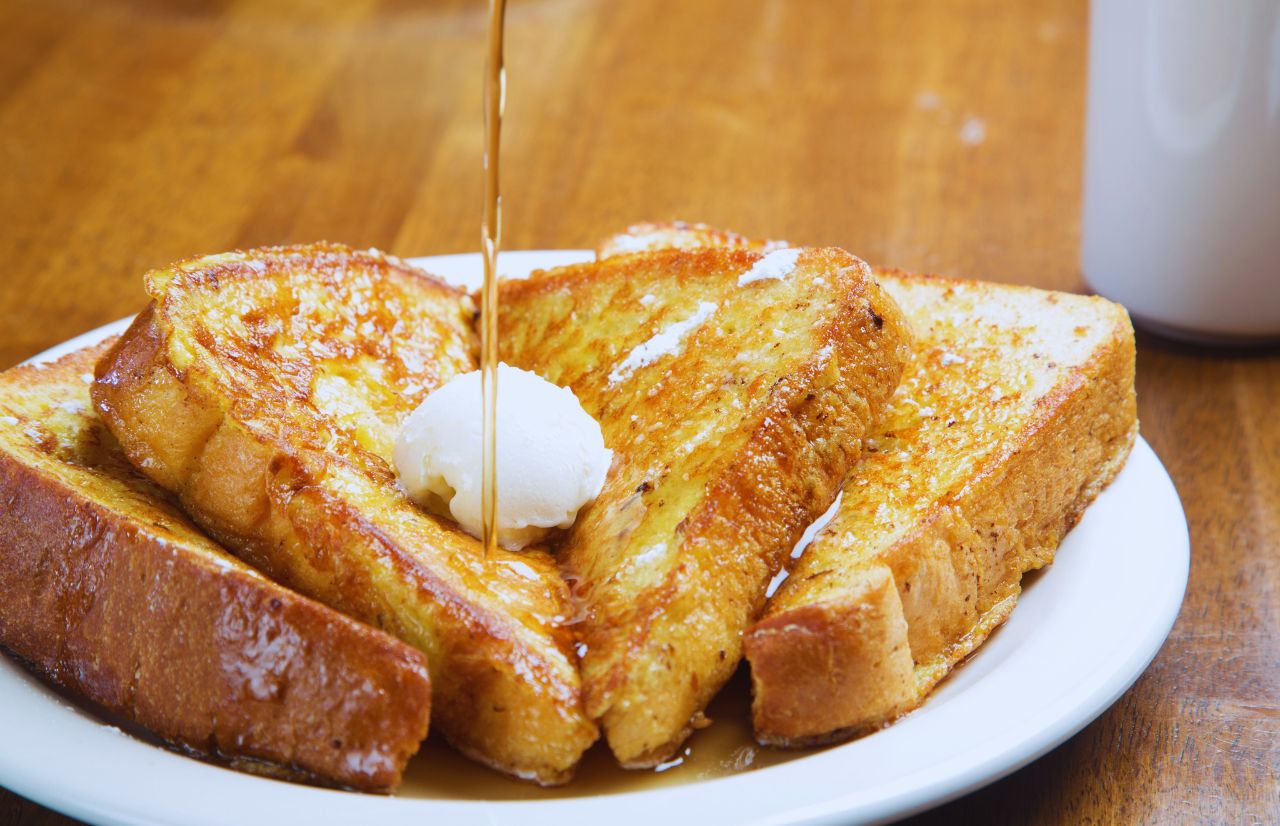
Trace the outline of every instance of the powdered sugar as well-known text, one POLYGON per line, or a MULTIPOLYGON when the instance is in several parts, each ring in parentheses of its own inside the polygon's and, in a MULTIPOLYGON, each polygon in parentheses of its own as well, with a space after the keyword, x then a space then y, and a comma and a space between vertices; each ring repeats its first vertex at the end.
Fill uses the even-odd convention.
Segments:
POLYGON ((694 314, 685 320, 672 324, 632 350, 628 356, 612 370, 609 376, 609 385, 614 385, 626 379, 637 369, 652 363, 664 356, 678 351, 684 338, 700 326, 719 308, 715 302, 700 301, 694 314))
POLYGON ((762 280, 779 280, 788 276, 795 268, 797 260, 803 250, 796 248, 784 248, 767 254, 759 260, 746 272, 741 275, 738 280, 738 286, 744 286, 762 280))

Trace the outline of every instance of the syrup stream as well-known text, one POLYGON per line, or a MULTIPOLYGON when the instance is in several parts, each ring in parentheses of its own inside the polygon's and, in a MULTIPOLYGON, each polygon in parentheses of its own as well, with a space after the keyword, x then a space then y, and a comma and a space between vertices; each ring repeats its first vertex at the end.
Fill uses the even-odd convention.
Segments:
POLYGON ((489 0, 488 54, 485 71, 484 108, 485 148, 483 163, 485 201, 481 228, 484 264, 484 278, 481 297, 481 382, 483 401, 482 495, 483 541, 486 562, 496 556, 497 528, 496 426, 498 347, 497 260, 501 236, 501 203, 499 183, 499 159, 502 117, 505 104, 505 70, 503 56, 503 43, 506 0, 489 0))

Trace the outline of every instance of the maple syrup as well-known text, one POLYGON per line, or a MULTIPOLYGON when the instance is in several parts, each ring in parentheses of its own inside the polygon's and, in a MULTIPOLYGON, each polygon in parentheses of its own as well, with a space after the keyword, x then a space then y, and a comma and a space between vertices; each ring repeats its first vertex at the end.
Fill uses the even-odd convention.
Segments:
POLYGON ((484 273, 481 298, 481 373, 483 425, 481 506, 483 528, 482 535, 486 561, 495 557, 497 540, 496 420, 498 369, 497 259, 501 241, 501 206, 499 168, 502 117, 505 104, 505 71, 503 49, 506 0, 489 0, 488 52, 485 70, 483 95, 485 148, 483 159, 484 187, 484 205, 481 230, 484 273))
POLYGON ((418 754, 409 763, 396 796, 404 798, 468 800, 549 800, 651 790, 754 771, 814 753, 817 749, 789 751, 757 746, 751 733, 749 675, 744 665, 713 700, 706 711, 713 724, 694 733, 674 758, 653 771, 621 769, 602 739, 584 755, 571 781, 561 787, 545 788, 500 774, 458 754, 434 736, 424 742, 418 754))

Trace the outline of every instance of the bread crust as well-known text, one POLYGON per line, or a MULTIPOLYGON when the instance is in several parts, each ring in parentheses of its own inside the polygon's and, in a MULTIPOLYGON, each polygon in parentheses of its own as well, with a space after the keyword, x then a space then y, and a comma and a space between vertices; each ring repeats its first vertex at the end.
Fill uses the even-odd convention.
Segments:
POLYGON ((434 689, 432 727, 465 754, 500 770, 545 784, 563 783, 598 732, 582 710, 568 592, 549 556, 539 551, 499 555, 487 563, 479 543, 449 523, 417 510, 400 491, 386 457, 400 422, 422 397, 452 375, 475 368, 469 300, 461 292, 387 257, 328 244, 200 258, 148 275, 154 300, 99 365, 93 391, 95 405, 134 463, 176 495, 197 522, 243 558, 281 583, 383 629, 427 653, 434 689), (374 402, 345 420, 327 408, 320 383, 328 370, 343 381, 355 408, 367 398, 374 402), (342 345, 350 349, 321 359, 312 354, 342 345), (330 319, 328 313, 347 311, 358 317, 330 319), (370 358, 380 366, 376 378, 366 363, 370 358))
POLYGON ((369 791, 391 791, 429 728, 430 688, 426 658, 409 646, 271 582, 221 550, 165 500, 159 491, 130 469, 108 433, 89 411, 88 387, 81 379, 107 347, 103 344, 68 356, 55 364, 15 368, 0 377, 0 502, 0 642, 46 680, 146 729, 174 748, 257 772, 369 791))
MULTIPOLYGON (((907 627, 897 589, 887 566, 873 566, 864 571, 840 599, 808 604, 765 618, 752 627, 746 644, 753 674, 780 675, 765 682, 765 691, 772 691, 776 681, 787 681, 783 675, 798 675, 781 696, 768 694, 769 701, 755 706, 753 723, 757 732, 800 731, 813 718, 861 721, 847 728, 847 735, 875 728, 902 711, 902 697, 915 695, 914 665, 906 638, 907 627), (826 709, 832 703, 845 705, 826 709), (825 707, 819 715, 813 709, 825 707)), ((809 744, 823 743, 823 736, 815 736, 809 744)))
MULTIPOLYGON (((783 585, 745 641, 753 682, 753 718, 758 740, 771 746, 800 747, 837 741, 877 728, 919 705, 939 682, 1009 616, 1017 600, 1022 574, 1050 563, 1061 539, 1124 464, 1138 431, 1133 386, 1134 350, 1132 329, 1123 309, 1099 299, 1073 299, 1093 302, 1094 323, 1106 325, 1107 333, 1083 363, 1065 372, 1037 402, 1031 416, 1010 434, 998 434, 999 446, 949 494, 930 504, 895 541, 850 564, 844 538, 866 523, 866 515, 842 510, 806 552, 797 573, 783 585), (820 650, 828 663, 895 664, 893 680, 835 680, 814 653, 820 650), (867 626, 872 605, 859 581, 873 570, 886 572, 900 597, 877 604, 873 629, 867 626), (914 662, 913 680, 901 680, 902 651, 914 662), (822 616, 820 632, 809 618, 822 616)), ((944 291, 950 288, 1014 290, 880 270, 877 274, 890 288, 895 282, 944 291)), ((922 477, 931 472, 929 456, 912 457, 922 477)), ((921 334, 921 349, 938 348, 939 342, 921 334)), ((964 356, 964 348, 953 348, 955 358, 964 356)), ((859 484, 857 468, 849 484, 859 484)), ((1029 291, 1051 300, 1051 293, 1029 291)), ((963 433, 956 449, 964 450, 963 433)))

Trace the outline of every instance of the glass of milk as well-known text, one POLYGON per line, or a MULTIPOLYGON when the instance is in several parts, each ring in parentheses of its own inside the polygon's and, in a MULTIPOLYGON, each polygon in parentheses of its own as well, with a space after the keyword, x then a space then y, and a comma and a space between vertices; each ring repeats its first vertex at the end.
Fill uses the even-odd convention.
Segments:
POLYGON ((1124 304, 1140 325, 1175 338, 1232 343, 1280 341, 1280 0, 1092 0, 1081 262, 1086 280, 1098 293, 1124 304))

